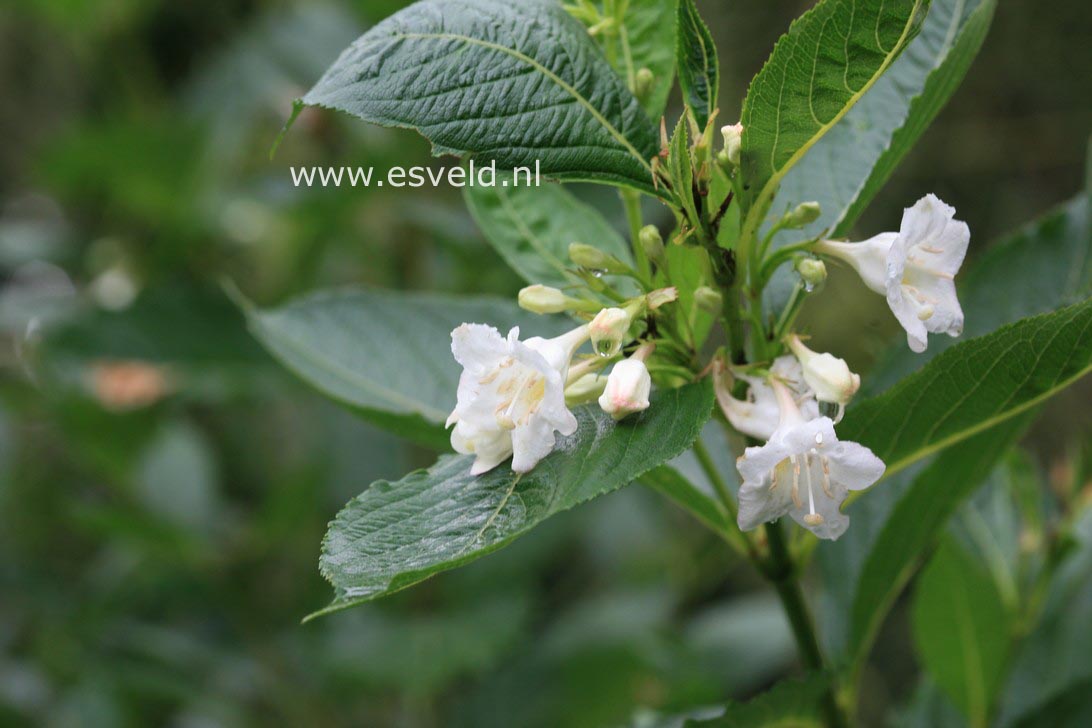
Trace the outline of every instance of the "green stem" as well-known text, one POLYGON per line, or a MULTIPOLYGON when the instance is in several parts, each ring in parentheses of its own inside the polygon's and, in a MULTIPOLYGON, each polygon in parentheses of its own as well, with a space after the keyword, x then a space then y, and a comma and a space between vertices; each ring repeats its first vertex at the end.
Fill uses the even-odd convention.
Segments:
POLYGON ((640 204, 640 192, 627 188, 620 191, 630 232, 631 242, 637 266, 637 274, 646 287, 651 288, 652 283, 651 266, 640 240, 640 232, 643 226, 643 222, 640 204))
POLYGON ((753 560, 757 558, 757 552, 753 542, 748 535, 734 527, 738 517, 738 508, 731 495, 728 487, 704 443, 699 439, 693 444, 693 451, 703 471, 712 485, 730 518, 732 525, 722 534, 730 544, 742 554, 746 554, 753 560))
MULTIPOLYGON (((819 645, 813 619, 803 596, 796 568, 786 545, 782 528, 779 522, 765 524, 769 552, 769 556, 763 568, 763 572, 775 587, 791 627, 802 662, 809 671, 825 672, 826 666, 819 645)), ((831 685, 824 695, 824 710, 829 728, 844 728, 848 723, 837 702, 835 685, 831 685)))

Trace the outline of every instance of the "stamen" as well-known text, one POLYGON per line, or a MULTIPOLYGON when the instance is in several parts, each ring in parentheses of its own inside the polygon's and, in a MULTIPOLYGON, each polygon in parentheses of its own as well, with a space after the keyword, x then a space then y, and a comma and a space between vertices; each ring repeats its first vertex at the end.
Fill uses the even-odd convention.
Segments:
POLYGON ((793 466, 793 479, 791 492, 791 496, 795 506, 798 508, 802 507, 799 491, 799 483, 800 465, 796 456, 791 456, 790 460, 793 466))
POLYGON ((829 462, 826 457, 820 457, 820 461, 822 466, 823 475, 822 482, 822 487, 825 494, 830 498, 834 498, 832 491, 830 481, 829 462))
POLYGON ((809 454, 804 454, 805 465, 805 469, 808 491, 809 515, 815 515, 814 497, 813 494, 810 458, 809 454))

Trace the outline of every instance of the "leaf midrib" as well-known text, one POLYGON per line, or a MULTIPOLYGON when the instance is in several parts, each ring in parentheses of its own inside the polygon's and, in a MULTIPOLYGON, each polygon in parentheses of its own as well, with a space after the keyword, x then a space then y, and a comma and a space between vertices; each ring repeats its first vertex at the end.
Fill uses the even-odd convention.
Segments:
MULTIPOLYGON (((899 38, 875 74, 862 86, 830 121, 820 127, 804 144, 800 146, 780 169, 773 165, 773 172, 756 197, 747 215, 741 237, 746 240, 755 233, 761 222, 758 218, 768 199, 777 188, 784 177, 807 152, 848 113, 886 71, 904 47, 922 4, 923 0, 915 0, 914 6, 899 38)), ((781 132, 779 119, 776 125, 772 148, 776 149, 781 132)), ((877 42, 877 47, 882 51, 882 46, 877 42)), ((809 89, 809 105, 811 102, 811 93, 809 89)), ((857 4, 853 1, 852 6, 855 10, 857 4)), ((782 82, 782 92, 785 80, 783 75, 782 82)), ((780 115, 780 103, 777 114, 780 115)))
POLYGON ((571 96, 592 115, 599 124, 642 165, 651 177, 652 173, 651 165, 619 130, 615 127, 582 95, 574 87, 535 59, 515 49, 503 45, 457 33, 393 33, 386 38, 433 40, 453 40, 478 46, 506 54, 530 66, 571 96))

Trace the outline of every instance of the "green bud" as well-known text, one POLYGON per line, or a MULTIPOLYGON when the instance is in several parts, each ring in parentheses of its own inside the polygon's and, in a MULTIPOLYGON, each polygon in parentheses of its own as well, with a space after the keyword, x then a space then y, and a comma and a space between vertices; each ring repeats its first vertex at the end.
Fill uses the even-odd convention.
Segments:
POLYGON ((662 237, 658 229, 653 225, 646 225, 639 231, 639 242, 642 248, 649 260, 658 261, 662 259, 664 252, 664 245, 662 237))
POLYGON ((815 258, 807 257, 803 257, 796 261, 795 267, 807 287, 809 291, 822 284, 826 279, 827 274, 825 266, 822 260, 815 258))
POLYGON ((791 229, 803 227, 818 219, 821 213, 821 208, 818 202, 812 201, 802 203, 784 215, 781 222, 781 227, 791 229))
POLYGON ((593 246, 577 242, 571 243, 568 250, 570 259, 576 265, 594 272, 599 271, 604 273, 619 274, 628 273, 630 269, 618 259, 593 246))
POLYGON ((711 313, 720 313, 723 303, 723 297, 721 293, 715 289, 707 286, 701 286, 695 290, 694 295, 695 302, 699 308, 711 313))
POLYGON ((579 303, 565 295, 560 289, 537 284, 521 289, 518 296, 518 304, 522 309, 539 314, 549 314, 560 313, 571 309, 573 303, 579 303))
POLYGON ((652 89, 655 79, 653 72, 645 66, 636 71, 634 82, 635 84, 634 93, 637 98, 642 101, 646 100, 652 89))

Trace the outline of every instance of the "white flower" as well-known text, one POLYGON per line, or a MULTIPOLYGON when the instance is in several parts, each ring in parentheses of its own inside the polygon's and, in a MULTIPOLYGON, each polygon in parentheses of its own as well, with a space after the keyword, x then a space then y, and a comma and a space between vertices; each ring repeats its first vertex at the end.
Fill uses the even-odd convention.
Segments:
POLYGON ((882 476, 885 466, 869 449, 857 443, 837 440, 832 420, 826 416, 805 420, 795 403, 787 386, 775 379, 770 381, 780 408, 780 424, 764 446, 747 448, 736 464, 743 481, 739 491, 738 526, 745 531, 753 530, 763 523, 773 521, 786 514, 819 537, 832 540, 836 539, 848 528, 849 518, 839 510, 849 491, 867 488, 882 476))
POLYGON ((923 352, 927 345, 927 331, 959 336, 963 328, 963 314, 956 295, 954 277, 963 262, 971 235, 966 223, 954 219, 955 210, 930 193, 905 211, 899 233, 883 233, 861 243, 845 243, 823 241, 815 247, 817 251, 840 258, 855 268, 869 288, 886 296, 889 306, 906 331, 910 348, 916 352, 923 352))
POLYGON ((620 420, 630 414, 642 411, 649 407, 649 396, 651 388, 650 374, 644 361, 635 356, 615 364, 608 377, 605 390, 598 400, 601 409, 612 416, 616 420, 620 420))
POLYGON ((520 342, 518 328, 513 328, 505 340, 494 327, 478 324, 464 324, 452 331, 452 352, 463 368, 458 388, 457 404, 446 425, 456 425, 451 436, 452 445, 457 452, 477 455, 470 473, 477 475, 492 469, 512 455, 512 471, 528 472, 555 446, 555 431, 567 436, 576 431, 576 417, 566 408, 564 389, 570 361, 574 352, 587 338, 587 327, 583 326, 554 339, 533 338, 520 342))
MULTIPOLYGON (((740 374, 738 377, 748 383, 749 389, 745 400, 737 399, 731 395, 730 384, 722 375, 723 366, 718 359, 715 365, 722 371, 717 371, 714 379, 716 398, 727 419, 738 432, 767 441, 778 427, 780 416, 776 395, 770 384, 763 378, 740 374)), ((813 392, 804 379, 801 365, 795 357, 788 355, 776 358, 770 370, 772 377, 784 383, 789 389, 798 407, 806 419, 811 419, 819 416, 819 409, 813 392)))
POLYGON ((817 353, 803 344, 798 335, 793 334, 787 338, 787 344, 800 363, 804 380, 814 390, 816 398, 820 401, 846 405, 860 387, 860 377, 851 371, 845 361, 828 353, 817 353))

